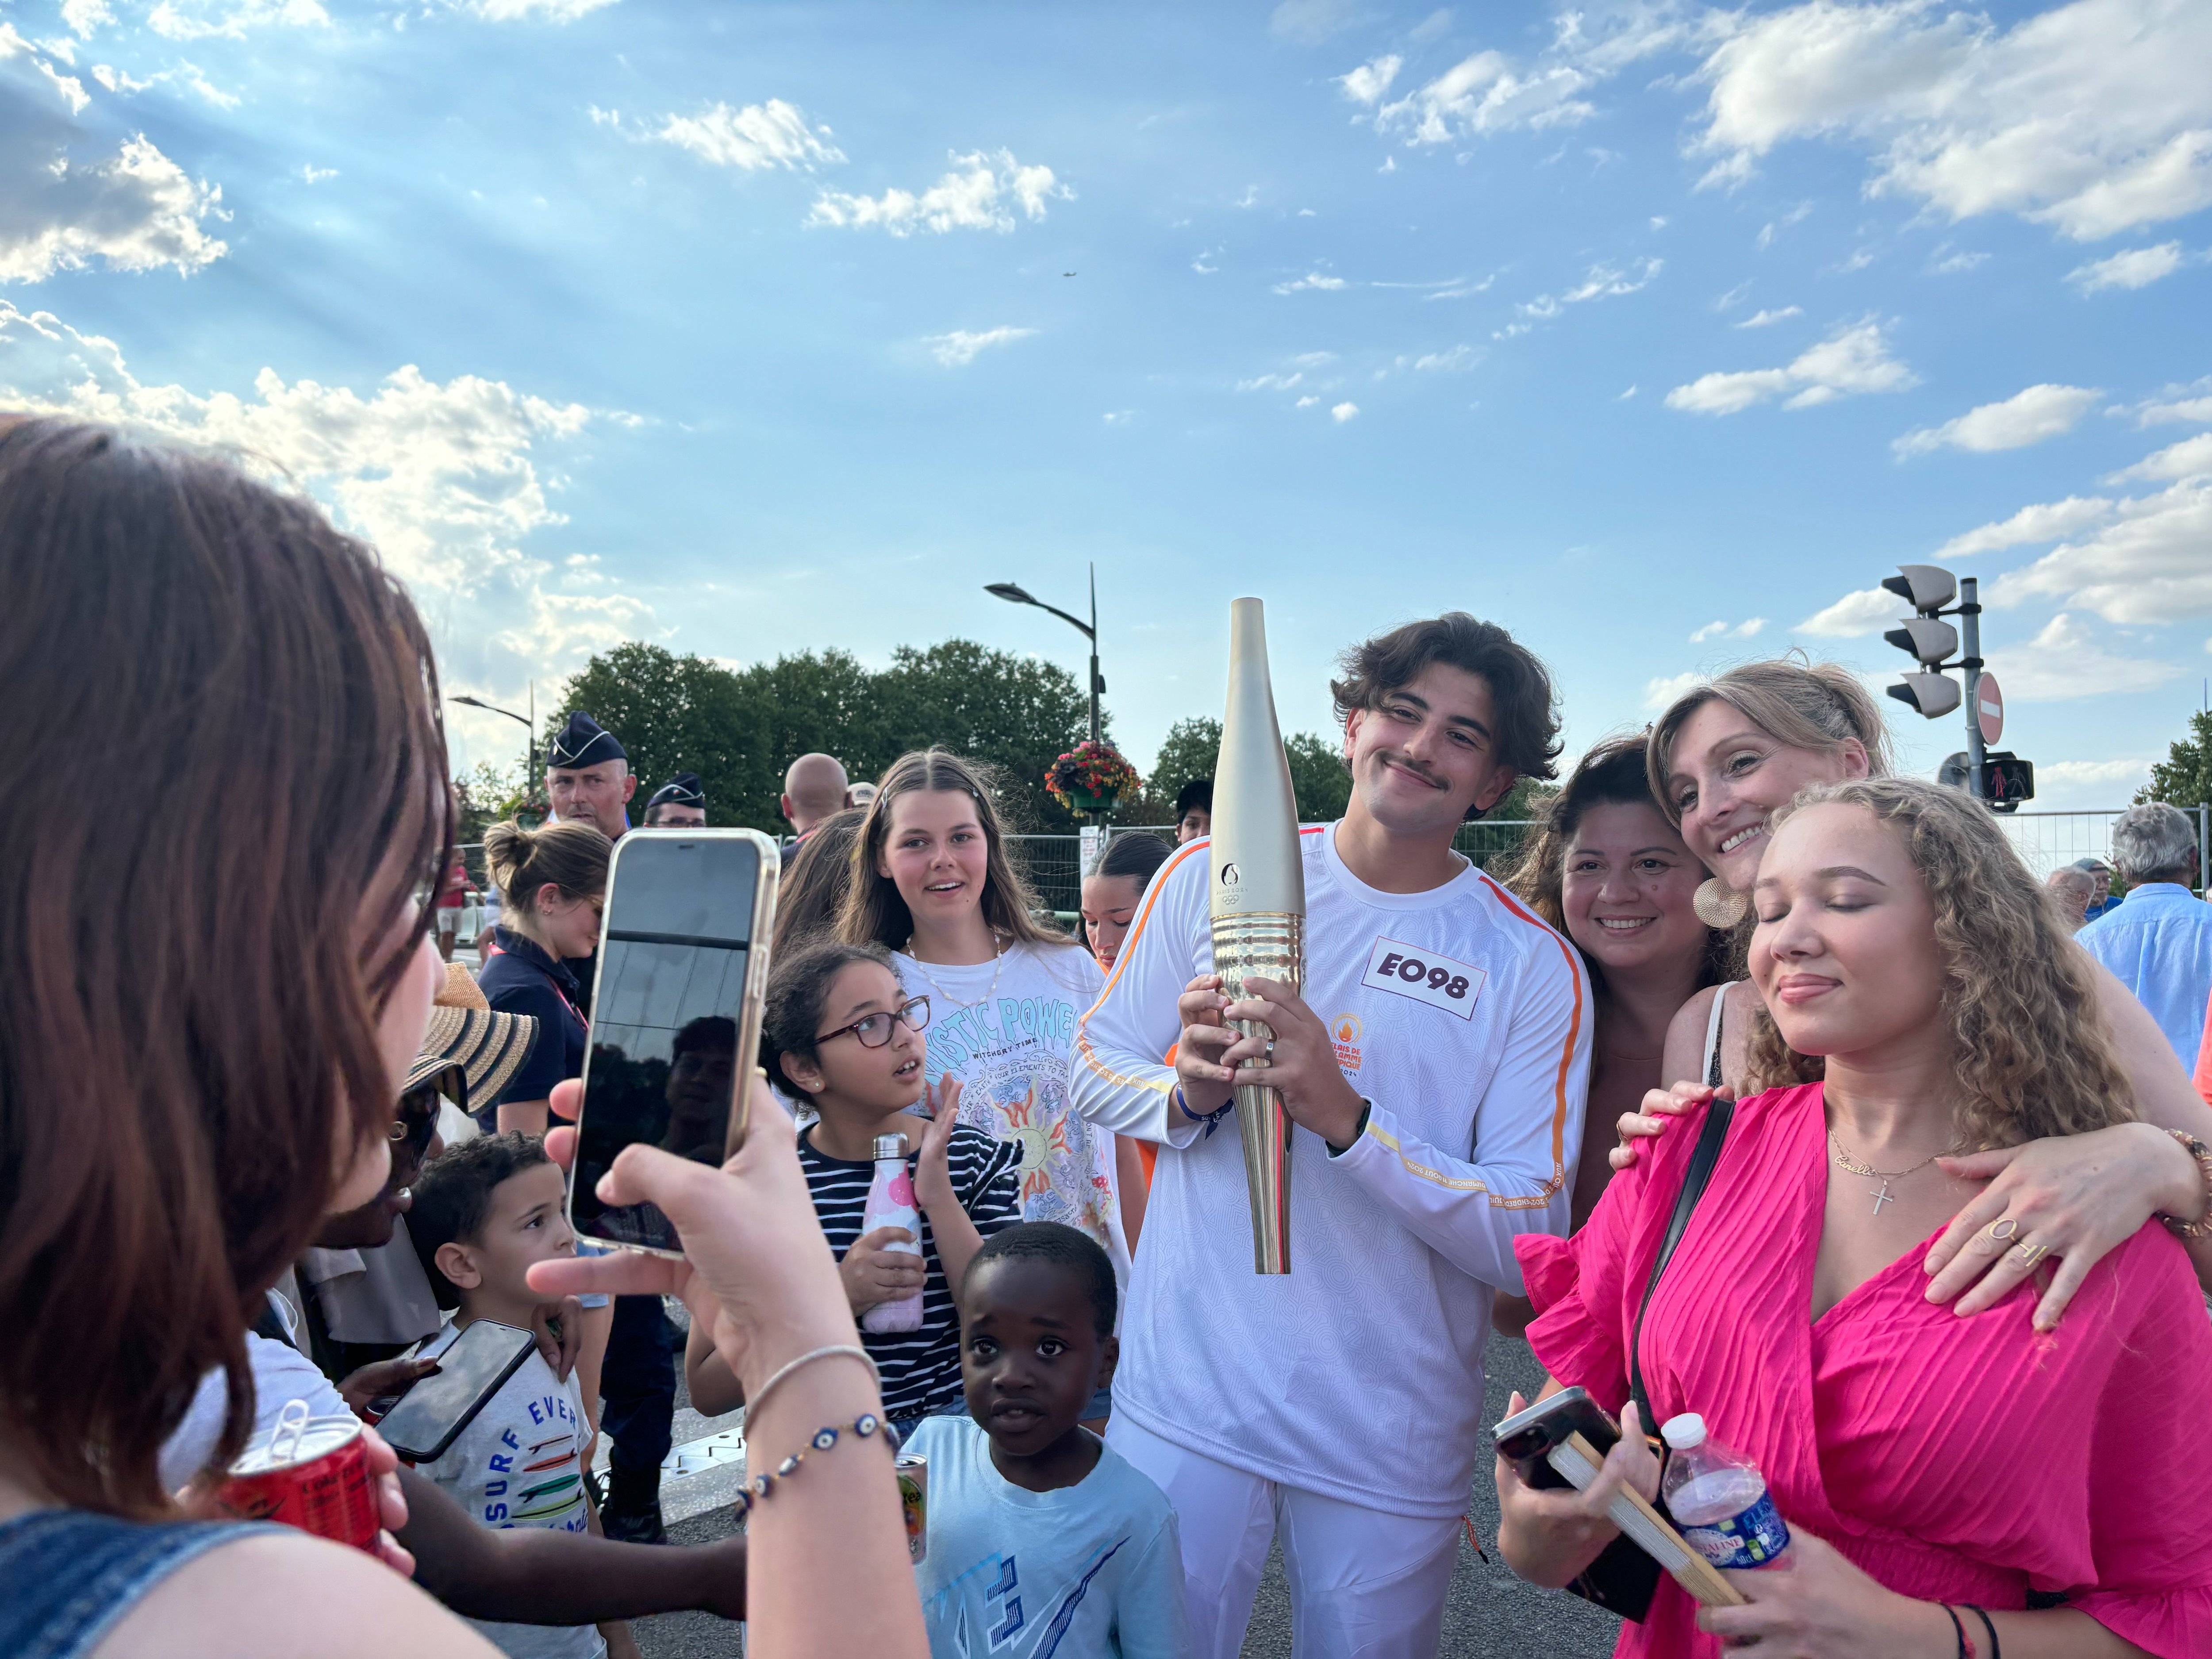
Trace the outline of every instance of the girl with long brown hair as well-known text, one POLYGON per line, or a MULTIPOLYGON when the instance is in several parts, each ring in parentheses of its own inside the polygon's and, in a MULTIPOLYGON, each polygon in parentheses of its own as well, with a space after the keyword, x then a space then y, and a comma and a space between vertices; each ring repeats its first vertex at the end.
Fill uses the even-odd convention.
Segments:
MULTIPOLYGON (((1950 1166, 1990 1183, 1929 1254, 1929 1295, 1967 1316, 1994 1305, 2027 1276, 2017 1256, 1991 1247, 1986 1229, 2008 1225, 2048 1248, 2057 1264, 2038 1316, 2053 1325, 2092 1266, 2158 1212, 2194 1218, 2206 1211, 2204 1176, 2172 1131, 2212 1144, 2212 1109, 2197 1096, 2157 1024, 2125 988, 2068 939, 2057 948, 2078 955, 2089 994, 2111 1032, 2136 1121, 1973 1155, 1950 1166)), ((1741 665, 1680 696, 1654 726, 1646 752, 1653 789, 1690 849, 1716 873, 1698 897, 1711 920, 1742 926, 1773 817, 1805 788, 1887 775, 1890 752, 1880 709, 1855 676, 1839 666, 1784 658, 1741 665)), ((1736 1095, 1778 1081, 1753 1069, 1746 1040, 1761 1006, 1755 987, 1741 982, 1691 998, 1670 1029, 1663 1074, 1673 1090, 1619 1119, 1621 1142, 1609 1156, 1616 1170, 1636 1161, 1635 1140, 1660 1133, 1667 1116, 1721 1090, 1736 1095)), ((2201 1276, 2212 1286, 2212 1230, 2188 1244, 2201 1276)))
MULTIPOLYGON (((1040 924, 1037 902, 1012 857, 989 770, 977 763, 937 749, 905 754, 883 774, 854 844, 839 936, 848 943, 888 946, 907 994, 932 1000, 926 1064, 933 1085, 950 1076, 962 1083, 961 1121, 997 1139, 1019 1142, 1024 1219, 1059 1221, 1086 1231, 1106 1249, 1126 1286, 1130 1260, 1117 1198, 1114 1137, 1074 1112, 1067 1090, 1077 1018, 1097 998, 1104 976, 1082 945, 1040 924)), ((1090 1418, 1105 1414, 1103 1397, 1090 1418)))

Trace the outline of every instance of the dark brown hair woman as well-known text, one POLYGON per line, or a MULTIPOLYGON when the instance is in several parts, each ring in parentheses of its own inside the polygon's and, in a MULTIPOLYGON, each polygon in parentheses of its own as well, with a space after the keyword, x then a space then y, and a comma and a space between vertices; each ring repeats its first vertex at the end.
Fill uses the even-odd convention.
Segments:
POLYGON ((429 933, 436 878, 451 857, 450 797, 432 651, 413 605, 366 548, 336 532, 313 505, 252 483, 230 465, 69 422, 16 420, 0 431, 0 662, 14 727, 0 766, 0 1651, 74 1656, 480 1654, 474 1635, 373 1557, 293 1531, 180 1521, 156 1478, 156 1454, 211 1366, 225 1370, 231 1407, 217 1460, 234 1454, 251 1419, 246 1314, 329 1215, 363 1202, 383 1185, 397 1085, 419 1046, 441 969, 429 933), (54 802, 123 797, 124 810, 88 815, 55 811, 54 802))

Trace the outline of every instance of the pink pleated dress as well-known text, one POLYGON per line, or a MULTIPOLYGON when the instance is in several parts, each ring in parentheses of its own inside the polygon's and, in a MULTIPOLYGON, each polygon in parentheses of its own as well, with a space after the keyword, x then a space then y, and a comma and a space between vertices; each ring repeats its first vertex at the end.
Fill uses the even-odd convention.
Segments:
MULTIPOLYGON (((2185 1251, 2154 1222, 2095 1266, 2053 1334, 2033 1332, 2034 1285, 1968 1319, 1925 1301, 1924 1242, 1811 1321, 1808 1310, 1829 1170, 1821 1086, 1815 1085, 1760 1094, 1739 1104, 1719 1163, 1645 1316, 1640 1354, 1656 1417, 1700 1412, 1717 1437, 1756 1460, 1788 1524, 1824 1539, 1887 1588, 1917 1598, 2019 1610, 2033 1591, 2052 1592, 2160 1659, 2212 1656, 2212 1322, 2185 1251)), ((1527 1337, 1551 1375, 1618 1413, 1627 1399, 1630 1334, 1702 1120, 1693 1115, 1641 1146, 1638 1166, 1614 1177, 1583 1231, 1571 1239, 1524 1235, 1516 1247, 1538 1316, 1527 1337)), ((1718 1656, 1720 1641, 1695 1629, 1695 1601, 1665 1577, 1645 1621, 1625 1625, 1617 1655, 1718 1656)))

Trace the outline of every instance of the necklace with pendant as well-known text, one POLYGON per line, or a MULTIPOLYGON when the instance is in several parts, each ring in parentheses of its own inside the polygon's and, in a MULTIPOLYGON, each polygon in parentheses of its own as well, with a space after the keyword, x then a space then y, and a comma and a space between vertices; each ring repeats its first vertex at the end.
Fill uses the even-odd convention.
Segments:
POLYGON ((1889 1184, 1894 1180, 1906 1177, 1926 1167, 1945 1154, 1940 1152, 1903 1170, 1890 1172, 1881 1171, 1856 1161, 1845 1152, 1832 1129, 1829 1133, 1832 1159, 1835 1164, 1848 1172, 1862 1177, 1879 1180, 1882 1184, 1873 1196, 1873 1213, 1878 1216, 1884 1203, 1894 1201, 1889 1184))
POLYGON ((1005 945, 994 933, 994 967, 990 983, 983 998, 972 1001, 963 1001, 946 994, 929 974, 926 966, 913 951, 913 940, 909 938, 908 954, 934 995, 954 1009, 977 1007, 988 1005, 994 999, 1003 966, 1005 945))

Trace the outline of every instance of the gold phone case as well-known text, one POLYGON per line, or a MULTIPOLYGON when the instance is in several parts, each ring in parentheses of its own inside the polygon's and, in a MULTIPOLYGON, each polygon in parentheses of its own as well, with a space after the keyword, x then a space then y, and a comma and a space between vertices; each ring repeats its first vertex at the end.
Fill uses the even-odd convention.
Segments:
MULTIPOLYGON (((752 908, 752 926, 738 1009, 735 1010, 738 1034, 730 1115, 724 1151, 725 1162, 743 1147, 749 1127, 751 1086, 758 1073, 757 1062, 781 868, 781 852, 774 839, 754 829, 690 827, 632 830, 616 842, 609 862, 607 889, 611 893, 624 849, 642 841, 716 839, 749 841, 759 856, 752 908)), ((594 1237, 578 1228, 574 1213, 574 1191, 573 1176, 565 1199, 568 1221, 578 1237, 604 1249, 620 1249, 682 1261, 682 1251, 594 1237)), ((603 910, 598 953, 603 963, 606 948, 607 917, 603 910)), ((576 1122, 580 1139, 588 1104, 588 1087, 576 1122)), ((597 1019, 599 982, 595 979, 592 1018, 597 1019)), ((584 1078, 589 1078, 588 1045, 584 1078)))

